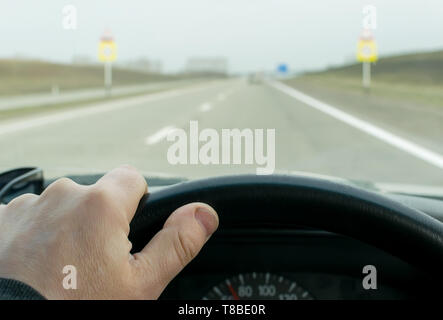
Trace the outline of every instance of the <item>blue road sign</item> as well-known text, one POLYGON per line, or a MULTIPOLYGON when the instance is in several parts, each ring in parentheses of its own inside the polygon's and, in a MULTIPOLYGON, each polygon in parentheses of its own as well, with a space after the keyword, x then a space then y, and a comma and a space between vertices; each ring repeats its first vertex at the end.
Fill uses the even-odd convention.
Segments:
POLYGON ((286 74, 288 71, 288 65, 283 63, 281 64, 279 64, 277 68, 277 70, 279 73, 286 74))

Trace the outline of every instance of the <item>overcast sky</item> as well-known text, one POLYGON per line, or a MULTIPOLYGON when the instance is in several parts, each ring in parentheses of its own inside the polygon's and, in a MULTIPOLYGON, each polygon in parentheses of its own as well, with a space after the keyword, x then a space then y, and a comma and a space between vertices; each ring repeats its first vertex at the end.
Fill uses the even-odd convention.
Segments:
POLYGON ((372 4, 377 7, 377 28, 375 33, 380 55, 423 50, 443 49, 443 0, 382 0, 378 1, 342 0, 162 0, 155 1, 147 0, 43 0, 39 1, 21 0, 0 0, 0 57, 8 57, 18 54, 60 62, 70 62, 73 55, 87 55, 96 60, 98 41, 102 32, 107 28, 111 30, 118 46, 118 60, 123 61, 143 56, 161 60, 166 71, 177 71, 183 67, 187 58, 194 56, 223 56, 228 58, 230 71, 240 72, 264 69, 271 70, 280 62, 286 62, 292 70, 320 68, 354 59, 357 39, 361 30, 363 5, 372 4), (77 9, 77 29, 73 31, 62 29, 62 8, 67 4, 73 4, 77 9))

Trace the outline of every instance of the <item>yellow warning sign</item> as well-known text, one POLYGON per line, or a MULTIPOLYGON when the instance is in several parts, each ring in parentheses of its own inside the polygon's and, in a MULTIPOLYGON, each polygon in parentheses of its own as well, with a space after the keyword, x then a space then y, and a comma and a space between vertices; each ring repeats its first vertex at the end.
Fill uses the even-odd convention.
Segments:
POLYGON ((98 55, 100 61, 105 62, 111 62, 116 60, 117 56, 117 48, 115 42, 111 40, 101 40, 99 44, 98 55))
POLYGON ((357 60, 360 62, 373 62, 377 61, 378 58, 377 53, 377 47, 375 41, 372 39, 360 39, 357 46, 357 60))

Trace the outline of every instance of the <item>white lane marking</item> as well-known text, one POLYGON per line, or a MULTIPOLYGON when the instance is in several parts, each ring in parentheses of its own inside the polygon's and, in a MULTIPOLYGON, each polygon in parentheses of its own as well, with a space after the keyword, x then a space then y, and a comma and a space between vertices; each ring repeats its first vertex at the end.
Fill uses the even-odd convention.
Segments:
MULTIPOLYGON (((214 104, 209 102, 204 102, 200 107, 200 111, 202 112, 206 112, 211 110, 214 106, 214 104)), ((227 95, 227 93, 219 93, 216 98, 216 100, 221 102, 222 101, 226 99, 227 95)))
POLYGON ((296 286, 296 284, 297 283, 293 282, 290 287, 289 290, 290 293, 296 286))
MULTIPOLYGON (((216 97, 216 100, 220 102, 226 100, 226 99, 233 91, 233 89, 230 90, 225 92, 223 92, 219 93, 216 97)), ((209 111, 214 108, 214 103, 207 102, 203 102, 205 103, 201 104, 200 109, 201 112, 205 112, 209 111)))
POLYGON ((442 169, 443 169, 443 155, 434 152, 393 134, 370 123, 360 119, 342 111, 337 108, 316 99, 280 82, 268 82, 271 86, 304 103, 345 123, 393 146, 433 165, 442 169))
POLYGON ((29 119, 19 120, 13 122, 3 123, 0 124, 0 135, 8 134, 41 126, 58 122, 92 115, 105 112, 113 111, 119 109, 127 108, 136 106, 142 103, 150 102, 165 99, 192 92, 209 88, 218 85, 216 84, 211 84, 207 85, 201 85, 196 87, 176 89, 158 93, 153 93, 141 96, 109 102, 105 102, 89 106, 91 107, 84 106, 78 109, 74 109, 54 114, 34 117, 29 119))
POLYGON ((163 140, 164 139, 172 132, 177 129, 173 126, 167 126, 162 128, 153 134, 149 136, 145 139, 145 143, 148 145, 152 145, 157 143, 163 140))
POLYGON ((207 103, 203 103, 200 108, 200 109, 202 112, 206 112, 212 109, 212 105, 213 104, 209 103, 205 102, 207 103))

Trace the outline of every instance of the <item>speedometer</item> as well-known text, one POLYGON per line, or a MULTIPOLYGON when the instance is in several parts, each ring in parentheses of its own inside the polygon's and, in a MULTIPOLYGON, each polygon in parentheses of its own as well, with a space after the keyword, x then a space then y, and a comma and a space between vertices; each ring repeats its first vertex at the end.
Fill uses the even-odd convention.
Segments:
POLYGON ((256 299, 279 300, 308 300, 313 299, 310 293, 300 286, 297 283, 277 274, 265 273, 254 273, 239 274, 233 277, 227 279, 212 288, 203 298, 207 300, 251 300, 256 299))

